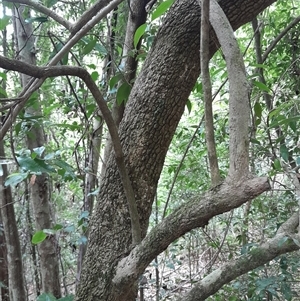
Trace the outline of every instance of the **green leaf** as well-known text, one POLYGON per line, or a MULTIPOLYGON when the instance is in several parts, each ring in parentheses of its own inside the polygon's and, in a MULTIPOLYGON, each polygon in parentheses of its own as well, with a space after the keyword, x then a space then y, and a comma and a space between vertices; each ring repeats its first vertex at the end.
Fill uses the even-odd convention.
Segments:
POLYGON ((286 144, 285 146, 284 144, 280 146, 280 152, 281 156, 283 159, 284 160, 287 162, 288 162, 289 154, 288 150, 286 146, 286 144))
POLYGON ((6 16, 2 16, 4 17, 0 18, 0 31, 4 30, 7 25, 8 25, 11 18, 12 17, 6 16))
POLYGON ((275 159, 273 164, 275 169, 278 171, 281 171, 282 170, 280 160, 279 159, 275 159))
POLYGON ((57 171, 53 168, 53 167, 46 163, 45 162, 44 160, 36 158, 33 159, 29 157, 25 157, 21 156, 22 157, 17 157, 17 160, 20 166, 23 170, 28 171, 32 173, 52 173, 57 171))
POLYGON ((85 55, 91 52, 94 48, 96 44, 96 40, 95 39, 91 39, 88 43, 83 49, 82 53, 85 55))
POLYGON ((256 116, 260 119, 261 119, 262 113, 262 108, 259 102, 256 102, 254 106, 254 111, 256 116))
POLYGON ((60 224, 56 224, 55 226, 54 224, 53 230, 57 231, 62 229, 63 227, 64 226, 60 224))
POLYGON ((300 164, 300 157, 297 157, 296 162, 297 166, 299 166, 300 164))
POLYGON ((126 102, 128 98, 131 91, 131 86, 126 82, 125 82, 118 88, 116 96, 117 104, 119 105, 124 101, 126 102))
POLYGON ((49 8, 56 4, 59 0, 46 0, 45 3, 45 5, 49 8))
POLYGON ((46 239, 47 235, 43 230, 39 231, 38 231, 33 235, 31 243, 32 242, 34 244, 38 244, 42 242, 46 239))
POLYGON ((143 24, 137 28, 137 29, 134 35, 134 48, 137 48, 137 46, 141 38, 145 32, 146 28, 147 28, 147 24, 143 23, 145 24, 143 24))
POLYGON ((151 19, 152 21, 161 16, 167 11, 172 4, 173 4, 174 0, 167 0, 163 2, 154 10, 154 12, 152 14, 151 19))
POLYGON ((43 23, 48 22, 48 17, 41 16, 39 17, 27 18, 25 19, 25 23, 31 23, 36 22, 43 23))
POLYGON ((260 90, 268 93, 271 92, 271 89, 266 86, 265 84, 257 81, 253 81, 254 86, 258 87, 260 90))
POLYGON ((93 81, 96 81, 99 77, 99 73, 97 71, 93 71, 91 74, 91 79, 92 77, 93 81))
POLYGON ((3 80, 7 80, 7 74, 3 72, 0 72, 0 76, 3 80))
POLYGON ((110 89, 113 89, 115 85, 119 82, 119 80, 123 78, 123 74, 120 73, 114 76, 110 79, 109 84, 110 89))
POLYGON ((5 90, 1 87, 0 88, 0 98, 7 98, 7 94, 5 90))
POLYGON ((95 48, 95 49, 99 54, 104 56, 107 55, 107 51, 105 47, 102 45, 98 43, 96 43, 95 48))
POLYGON ((192 104, 190 100, 191 99, 188 99, 186 105, 189 113, 191 113, 192 108, 192 104))
POLYGON ((15 186, 27 178, 29 174, 29 172, 24 172, 26 173, 15 173, 8 176, 6 180, 4 185, 7 186, 15 186))

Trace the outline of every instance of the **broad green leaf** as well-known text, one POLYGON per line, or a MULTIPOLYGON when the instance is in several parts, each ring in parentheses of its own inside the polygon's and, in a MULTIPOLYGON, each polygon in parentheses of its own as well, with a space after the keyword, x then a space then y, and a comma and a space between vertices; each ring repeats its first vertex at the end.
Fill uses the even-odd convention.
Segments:
POLYGON ((93 81, 96 81, 99 77, 99 73, 97 71, 93 71, 91 74, 91 79, 92 77, 93 81))
POLYGON ((58 159, 55 159, 52 161, 53 165, 59 166, 58 167, 63 170, 63 174, 64 176, 67 175, 74 179, 76 178, 73 167, 66 162, 62 160, 58 159))
POLYGON ((47 235, 43 230, 39 231, 38 231, 33 235, 31 243, 32 242, 34 244, 38 244, 42 242, 46 239, 47 235))
POLYGON ((281 156, 283 159, 284 160, 287 162, 288 162, 289 154, 288 150, 286 146, 286 144, 285 146, 284 144, 280 146, 280 152, 281 156))
POLYGON ((27 18, 25 19, 25 23, 31 23, 36 22, 43 23, 48 22, 48 17, 41 16, 39 17, 27 18))
POLYGON ((300 157, 297 157, 296 162, 297 166, 299 166, 300 164, 300 157))
POLYGON ((126 82, 125 82, 118 88, 116 96, 117 104, 119 105, 123 102, 125 101, 126 102, 128 98, 131 91, 131 86, 126 82))
POLYGON ((2 16, 4 17, 0 18, 0 31, 4 30, 7 25, 8 25, 11 18, 12 17, 6 16, 2 16))
POLYGON ((254 111, 256 116, 260 119, 262 115, 262 108, 259 102, 256 102, 254 106, 254 111))
POLYGON ((164 1, 159 5, 158 6, 154 11, 152 14, 151 19, 152 21, 161 16, 167 11, 172 4, 173 4, 174 0, 167 0, 165 1, 164 1))
POLYGON ((56 224, 55 226, 54 224, 53 230, 57 231, 62 229, 63 227, 64 226, 60 224, 56 224))
POLYGON ((46 163, 45 162, 44 160, 36 158, 33 159, 29 157, 17 157, 17 160, 20 166, 23 170, 28 171, 32 173, 52 173, 57 171, 53 168, 53 167, 46 163))
POLYGON ((105 47, 102 45, 98 43, 96 43, 95 48, 96 51, 98 51, 98 53, 104 56, 107 55, 107 51, 105 47))
POLYGON ((137 46, 141 38, 145 32, 146 28, 147 28, 147 24, 143 23, 145 24, 143 24, 137 28, 137 29, 134 35, 134 48, 137 48, 137 46))
POLYGON ((3 80, 7 80, 7 74, 3 72, 0 72, 0 76, 3 80))
POLYGON ((26 172, 24 173, 15 173, 8 176, 5 182, 5 186, 15 186, 27 178, 29 174, 30 173, 26 172))
POLYGON ((83 49, 82 53, 85 55, 91 52, 94 48, 96 44, 96 40, 95 39, 91 39, 88 43, 83 49))
POLYGON ((268 92, 268 93, 271 92, 271 89, 268 87, 263 83, 257 81, 253 81, 254 86, 258 87, 261 91, 268 92))
POLYGON ((121 79, 123 78, 123 74, 120 73, 116 75, 111 78, 109 82, 110 89, 113 89, 114 87, 120 80, 121 79))

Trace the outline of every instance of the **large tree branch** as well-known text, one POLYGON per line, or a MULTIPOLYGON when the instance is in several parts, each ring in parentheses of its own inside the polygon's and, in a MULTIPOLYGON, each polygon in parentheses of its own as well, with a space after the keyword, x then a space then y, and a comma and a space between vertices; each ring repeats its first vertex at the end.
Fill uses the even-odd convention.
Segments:
POLYGON ((116 290, 124 290, 137 280, 140 274, 156 256, 162 252, 175 240, 194 228, 203 227, 208 224, 209 220, 214 216, 231 210, 238 207, 248 201, 256 197, 262 193, 270 189, 270 186, 267 178, 256 178, 245 181, 226 183, 226 182, 216 187, 205 193, 202 197, 198 197, 187 202, 168 216, 158 225, 152 229, 139 246, 136 247, 130 254, 119 262, 114 280, 116 290))
POLYGON ((40 79, 51 77, 70 75, 79 77, 83 80, 91 92, 98 106, 107 125, 112 140, 116 161, 125 193, 128 203, 131 221, 132 237, 133 244, 139 243, 141 239, 141 230, 139 222, 139 218, 134 193, 124 161, 124 156, 117 128, 110 111, 100 91, 88 72, 83 67, 63 66, 57 66, 39 67, 19 61, 10 59, 0 56, 0 67, 9 70, 17 71, 34 77, 40 79))

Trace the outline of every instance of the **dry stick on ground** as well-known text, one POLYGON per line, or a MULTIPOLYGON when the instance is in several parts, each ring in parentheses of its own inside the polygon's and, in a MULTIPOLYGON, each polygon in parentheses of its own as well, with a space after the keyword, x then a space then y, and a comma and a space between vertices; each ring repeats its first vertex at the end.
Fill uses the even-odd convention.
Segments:
POLYGON ((201 8, 202 15, 201 16, 201 33, 200 37, 201 69, 202 80, 203 92, 205 107, 205 120, 206 140, 208 155, 209 162, 211 175, 211 185, 215 186, 219 184, 221 179, 220 174, 217 155, 216 150, 213 121, 212 94, 212 88, 209 70, 210 53, 209 49, 210 33, 209 12, 210 4, 210 0, 199 0, 200 3, 202 3, 201 8))
POLYGON ((85 83, 91 92, 100 110, 107 125, 110 135, 111 135, 114 149, 116 162, 118 167, 124 190, 128 203, 130 216, 131 220, 132 242, 135 245, 141 241, 141 230, 135 197, 125 164, 122 148, 117 128, 110 111, 100 91, 88 72, 84 68, 78 67, 63 66, 53 67, 37 67, 30 64, 23 63, 19 61, 13 60, 0 56, 0 67, 8 70, 12 70, 27 74, 36 78, 42 78, 43 80, 48 77, 52 77, 66 75, 72 75, 81 78, 85 83))

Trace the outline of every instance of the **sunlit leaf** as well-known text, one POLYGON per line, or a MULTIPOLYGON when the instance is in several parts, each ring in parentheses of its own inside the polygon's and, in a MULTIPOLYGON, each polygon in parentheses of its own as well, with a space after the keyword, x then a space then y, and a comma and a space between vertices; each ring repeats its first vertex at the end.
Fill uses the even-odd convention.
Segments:
POLYGON ((264 83, 256 81, 254 81, 252 82, 254 86, 258 87, 261 91, 268 92, 268 93, 271 92, 271 89, 264 84, 264 83))
POLYGON ((4 17, 0 18, 0 31, 4 30, 7 25, 8 25, 11 18, 12 17, 6 16, 2 16, 4 17))
POLYGON ((158 6, 154 11, 151 16, 151 19, 152 21, 161 16, 169 9, 172 4, 173 4, 174 0, 167 0, 165 1, 164 1, 158 5, 158 6))
POLYGON ((5 186, 15 186, 20 183, 28 177, 29 173, 27 172, 23 173, 15 173, 8 176, 5 182, 5 186))
POLYGON ((142 25, 138 27, 134 35, 134 48, 137 48, 137 46, 141 38, 145 32, 146 28, 147 28, 147 24, 142 24, 142 25))
POLYGON ((46 239, 47 235, 43 230, 39 231, 38 231, 35 233, 34 234, 31 241, 34 244, 38 244, 42 242, 46 239))

